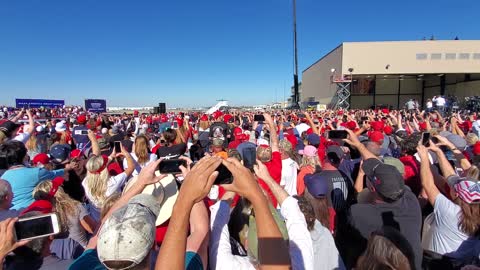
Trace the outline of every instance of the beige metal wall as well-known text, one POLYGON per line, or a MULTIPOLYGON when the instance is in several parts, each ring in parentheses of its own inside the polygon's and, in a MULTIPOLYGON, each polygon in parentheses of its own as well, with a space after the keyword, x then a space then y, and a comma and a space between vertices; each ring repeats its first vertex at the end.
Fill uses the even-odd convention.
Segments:
POLYGON ((331 69, 334 67, 339 74, 342 69, 342 46, 339 46, 302 73, 302 91, 301 100, 306 102, 309 97, 315 97, 315 100, 323 104, 328 104, 335 93, 336 89, 334 84, 331 84, 331 69))
POLYGON ((343 43, 343 59, 342 70, 344 74, 349 74, 348 69, 353 68, 353 74, 420 74, 453 73, 480 73, 480 41, 454 40, 446 41, 410 41, 388 42, 363 42, 343 43), (423 54, 427 58, 422 60, 417 60, 417 54, 423 54), (447 54, 454 55, 456 59, 447 59, 447 54), (469 59, 460 59, 463 55, 468 53, 469 59), (435 54, 440 54, 440 59, 435 60, 435 54), (477 59, 473 58, 477 55, 477 59), (388 69, 385 68, 389 65, 388 69))
MULTIPOLYGON (((447 81, 446 94, 453 94, 460 97, 480 94, 480 53, 480 41, 453 40, 449 41, 410 41, 388 42, 364 42, 344 43, 316 62, 302 73, 302 91, 301 100, 306 101, 310 96, 322 104, 329 104, 336 91, 336 85, 331 83, 331 69, 335 68, 338 74, 342 73, 346 75, 350 74, 348 68, 353 68, 353 75, 377 75, 377 95, 375 103, 382 104, 396 105, 398 101, 397 96, 387 96, 398 92, 398 80, 382 80, 382 75, 397 74, 459 74, 471 74, 471 82, 463 82, 463 77, 459 79, 452 78, 453 82, 447 81), (422 54, 427 57, 422 60, 417 60, 417 54, 422 54), (432 55, 441 56, 438 60, 432 59, 432 55), (447 53, 450 57, 455 54, 455 59, 447 59, 447 53), (460 59, 467 54, 469 59, 460 59)), ((405 80, 401 82, 400 107, 408 98, 410 93, 412 99, 421 97, 422 82, 414 80, 410 81, 405 80)), ((429 81, 425 86, 425 98, 440 94, 440 77, 434 81, 429 81)), ((356 96, 351 99, 352 107, 367 107, 373 103, 373 96, 356 96)))

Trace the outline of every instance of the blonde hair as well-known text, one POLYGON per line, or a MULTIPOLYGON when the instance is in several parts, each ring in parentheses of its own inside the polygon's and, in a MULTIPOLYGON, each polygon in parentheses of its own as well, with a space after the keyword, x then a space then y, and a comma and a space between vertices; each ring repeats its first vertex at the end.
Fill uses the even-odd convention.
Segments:
POLYGON ((184 143, 186 143, 187 138, 185 138, 186 134, 186 131, 184 127, 182 126, 175 130, 175 131, 177 134, 175 141, 175 144, 184 143))
POLYGON ((302 158, 300 168, 305 167, 311 166, 312 167, 315 169, 317 166, 321 167, 321 166, 318 155, 311 157, 304 155, 302 158))
POLYGON ((60 219, 60 223, 66 228, 69 225, 73 225, 69 221, 68 217, 73 217, 77 215, 79 211, 78 206, 80 202, 73 200, 69 195, 65 193, 62 187, 60 186, 55 194, 52 199, 49 194, 53 186, 52 181, 50 180, 46 180, 39 183, 34 189, 32 193, 34 199, 39 200, 48 200, 52 201, 52 203, 60 219))
POLYGON ((199 127, 201 128, 199 129, 205 130, 209 128, 210 126, 210 125, 209 121, 200 121, 199 127))
POLYGON ((61 131, 63 132, 57 132, 60 134, 60 138, 59 143, 62 144, 68 144, 67 140, 66 142, 67 136, 67 135, 66 131, 61 131))
POLYGON ((143 165, 149 161, 148 141, 147 137, 143 135, 140 135, 135 138, 135 154, 137 157, 137 162, 142 165, 143 165))
POLYGON ((480 180, 479 178, 480 174, 480 170, 479 169, 476 165, 473 165, 468 169, 467 174, 467 178, 477 180, 477 181, 480 180))
POLYGON ((479 142, 479 138, 476 134, 472 133, 468 133, 465 138, 468 146, 473 145, 477 143, 478 140, 479 142))
POLYGON ((25 144, 27 150, 33 151, 37 150, 37 138, 35 134, 36 133, 32 133, 30 137, 25 144))
POLYGON ((106 194, 108 181, 110 176, 106 166, 99 174, 91 173, 96 171, 100 169, 103 165, 103 158, 100 154, 100 156, 92 156, 88 161, 86 165, 87 173, 86 177, 84 180, 87 189, 91 195, 91 201, 96 207, 101 208, 106 198, 106 194))
POLYGON ((0 143, 4 143, 8 138, 5 133, 4 134, 1 130, 0 133, 0 143))
POLYGON ((105 199, 105 200, 101 209, 100 220, 102 220, 109 211, 114 204, 120 199, 121 195, 121 193, 117 192, 115 193, 114 193, 105 199))

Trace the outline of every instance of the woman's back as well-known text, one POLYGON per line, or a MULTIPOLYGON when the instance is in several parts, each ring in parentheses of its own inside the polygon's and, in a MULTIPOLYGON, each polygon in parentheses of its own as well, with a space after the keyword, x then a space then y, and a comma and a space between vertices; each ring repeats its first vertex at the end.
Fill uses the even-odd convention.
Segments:
POLYGON ((315 269, 323 269, 327 270, 334 269, 345 269, 344 264, 340 256, 334 241, 333 237, 329 230, 322 225, 318 220, 315 220, 315 224, 313 230, 310 231, 310 233, 312 240, 314 256, 314 261, 315 269))

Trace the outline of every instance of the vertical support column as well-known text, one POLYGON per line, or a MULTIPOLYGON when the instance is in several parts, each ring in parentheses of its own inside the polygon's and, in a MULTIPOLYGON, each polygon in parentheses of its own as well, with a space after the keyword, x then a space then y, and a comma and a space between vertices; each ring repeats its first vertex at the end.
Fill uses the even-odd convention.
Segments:
POLYGON ((401 85, 401 81, 399 78, 398 82, 398 86, 397 99, 397 109, 400 109, 400 101, 401 85))
POLYGON ((444 75, 440 77, 440 87, 442 97, 444 94, 445 96, 446 84, 446 76, 444 75))
POLYGON ((375 110, 376 104, 376 93, 377 81, 377 77, 378 76, 374 75, 375 85, 374 83, 373 94, 373 107, 375 110))
POLYGON ((422 89, 421 104, 422 109, 425 105, 425 80, 422 80, 422 89))

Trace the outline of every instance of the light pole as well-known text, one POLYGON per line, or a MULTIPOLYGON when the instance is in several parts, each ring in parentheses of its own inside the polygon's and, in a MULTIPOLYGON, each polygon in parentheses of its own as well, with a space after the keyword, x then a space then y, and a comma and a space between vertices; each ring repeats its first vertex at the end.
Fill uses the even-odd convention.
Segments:
POLYGON ((298 66, 297 45, 297 41, 296 20, 296 0, 293 0, 293 24, 294 44, 294 92, 293 107, 295 108, 299 108, 299 91, 298 72, 298 66))

